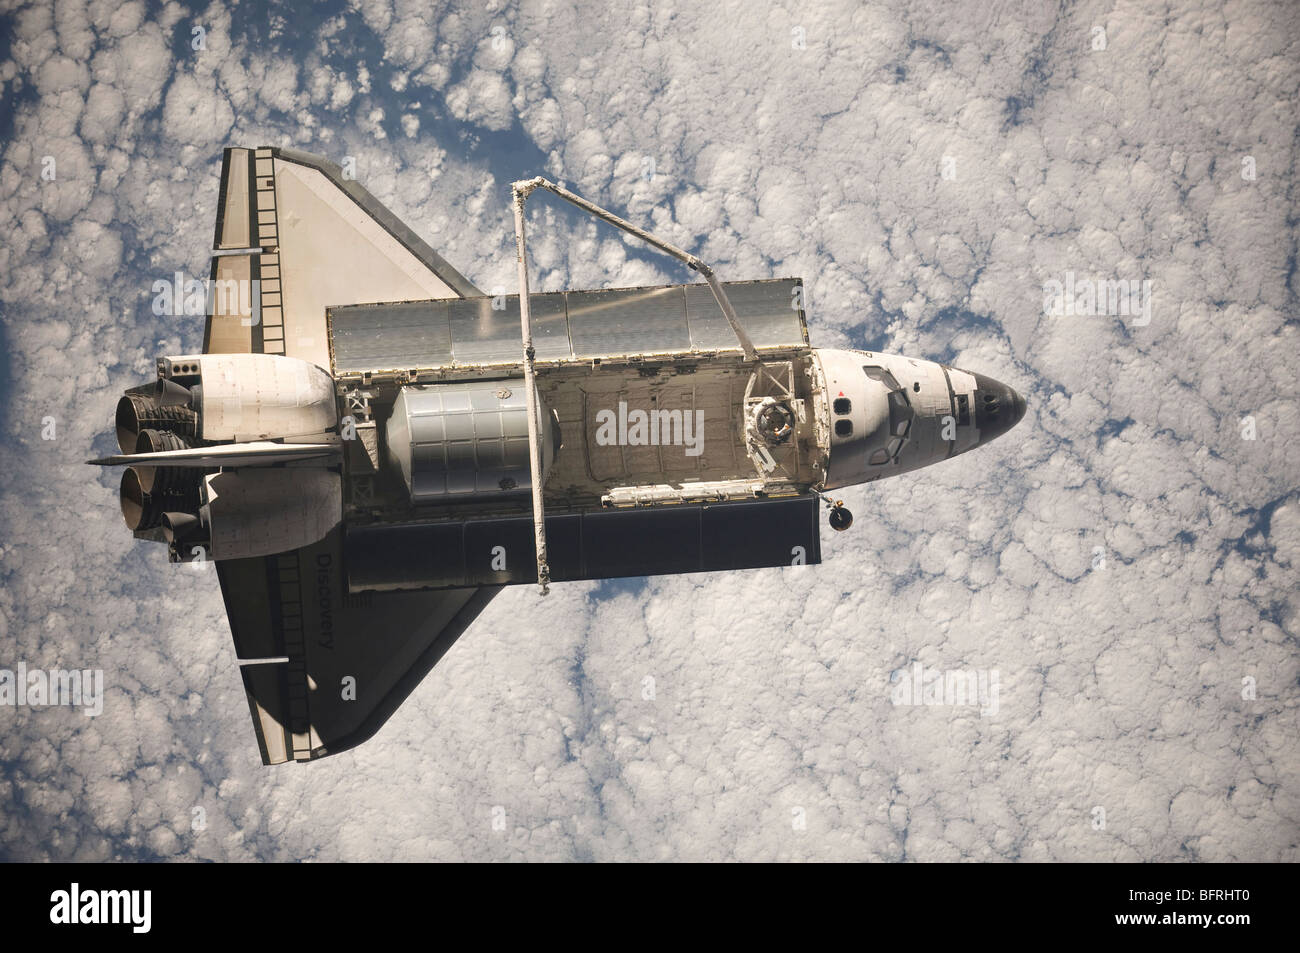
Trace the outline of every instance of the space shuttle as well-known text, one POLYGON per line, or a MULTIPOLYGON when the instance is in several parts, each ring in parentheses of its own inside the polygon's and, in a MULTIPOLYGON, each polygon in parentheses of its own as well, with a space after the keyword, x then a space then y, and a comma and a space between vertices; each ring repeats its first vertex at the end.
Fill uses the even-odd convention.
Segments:
POLYGON ((626 577, 818 564, 823 512, 834 530, 848 530, 853 518, 833 491, 900 475, 965 453, 1008 432, 1025 414, 1025 400, 1010 387, 983 375, 913 357, 810 347, 801 278, 722 282, 700 260, 544 178, 512 185, 520 293, 486 296, 354 180, 325 159, 288 148, 227 148, 223 156, 202 352, 158 357, 156 379, 126 391, 116 408, 118 454, 91 463, 122 467, 119 505, 134 537, 164 545, 172 562, 214 562, 263 764, 310 761, 351 748, 372 737, 503 586, 626 577), (530 293, 524 203, 542 189, 688 263, 705 281, 670 286, 530 293))

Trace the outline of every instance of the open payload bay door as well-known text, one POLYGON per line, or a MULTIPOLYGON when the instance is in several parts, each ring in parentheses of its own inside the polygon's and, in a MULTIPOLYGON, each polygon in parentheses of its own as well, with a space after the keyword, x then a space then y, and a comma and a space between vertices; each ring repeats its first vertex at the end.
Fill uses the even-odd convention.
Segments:
POLYGON ((324 312, 330 306, 417 299, 461 298, 482 293, 406 225, 337 166, 323 158, 286 148, 227 148, 224 154, 218 200, 204 353, 278 353, 307 360, 325 369, 330 363, 324 312))
MULTIPOLYGON (((530 294, 531 324, 537 364, 709 354, 740 355, 742 350, 706 284, 698 284, 530 294)), ((377 378, 404 374, 410 369, 489 366, 510 368, 522 365, 519 296, 470 296, 462 299, 386 301, 359 306, 330 306, 328 327, 334 376, 344 381, 367 375, 377 378)), ((809 344, 801 278, 723 282, 741 324, 760 353, 767 355, 807 351, 809 344)))

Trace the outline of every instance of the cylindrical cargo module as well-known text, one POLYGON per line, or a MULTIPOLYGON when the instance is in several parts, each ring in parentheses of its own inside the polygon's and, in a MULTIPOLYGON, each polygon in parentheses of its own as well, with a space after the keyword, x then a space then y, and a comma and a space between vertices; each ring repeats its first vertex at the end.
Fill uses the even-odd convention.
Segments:
MULTIPOLYGON (((531 477, 525 384, 521 378, 497 381, 463 382, 402 387, 385 429, 388 460, 401 474, 414 503, 445 502, 466 498, 489 498, 530 492, 531 477)), ((558 424, 539 399, 543 481, 561 441, 558 424)))

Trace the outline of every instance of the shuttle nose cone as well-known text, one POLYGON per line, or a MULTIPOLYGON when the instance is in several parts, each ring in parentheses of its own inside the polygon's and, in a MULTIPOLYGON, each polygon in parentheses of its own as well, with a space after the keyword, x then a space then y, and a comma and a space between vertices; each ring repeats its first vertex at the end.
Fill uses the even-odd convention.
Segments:
POLYGON ((979 441, 981 445, 989 442, 1007 432, 1022 419, 1026 411, 1026 400, 1012 388, 996 380, 976 373, 975 410, 975 420, 979 433, 979 441))

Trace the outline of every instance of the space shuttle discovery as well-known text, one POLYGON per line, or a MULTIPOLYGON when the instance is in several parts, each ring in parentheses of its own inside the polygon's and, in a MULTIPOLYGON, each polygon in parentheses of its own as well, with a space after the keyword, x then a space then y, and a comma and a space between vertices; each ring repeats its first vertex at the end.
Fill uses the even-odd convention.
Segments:
POLYGON ((512 190, 520 279, 519 294, 485 296, 365 190, 326 160, 287 148, 228 148, 223 159, 202 353, 160 357, 155 380, 127 390, 115 410, 119 454, 91 463, 123 467, 121 514, 137 538, 164 543, 172 561, 212 560, 216 567, 263 763, 310 761, 357 745, 373 735, 503 586, 634 576, 819 564, 821 511, 836 530, 853 521, 832 490, 910 472, 968 451, 1009 431, 1026 411, 1014 389, 982 375, 906 356, 810 347, 800 278, 720 282, 703 262, 543 178, 516 182, 512 190), (529 293, 524 204, 542 189, 684 261, 705 279, 681 286, 529 293))

